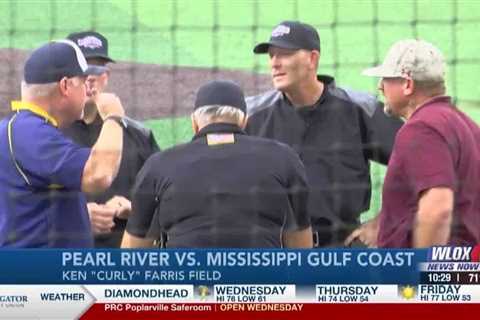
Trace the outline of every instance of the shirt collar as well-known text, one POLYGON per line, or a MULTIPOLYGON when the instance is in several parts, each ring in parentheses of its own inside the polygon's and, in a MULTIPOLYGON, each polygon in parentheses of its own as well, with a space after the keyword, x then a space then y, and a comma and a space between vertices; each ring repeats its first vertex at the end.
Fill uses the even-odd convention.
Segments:
POLYGON ((11 104, 12 111, 20 111, 25 110, 29 111, 34 114, 43 118, 48 122, 50 122, 53 126, 58 127, 58 123, 57 120, 46 111, 42 108, 32 103, 24 101, 12 101, 11 104))
POLYGON ((416 114, 419 109, 432 105, 439 103, 446 103, 450 104, 451 102, 451 97, 449 96, 442 95, 440 96, 436 96, 430 99, 429 99, 416 108, 415 110, 410 117, 411 118, 416 114))
POLYGON ((196 134, 194 136, 192 140, 195 140, 202 137, 206 136, 207 134, 216 133, 230 133, 241 134, 245 135, 246 133, 241 128, 234 124, 224 123, 213 123, 208 125, 203 128, 196 134))
POLYGON ((324 83, 325 86, 330 87, 334 87, 336 86, 334 78, 328 75, 317 75, 317 80, 318 80, 323 83, 324 83))
POLYGON ((98 112, 97 113, 95 119, 90 123, 87 124, 84 119, 79 119, 74 122, 77 124, 78 124, 89 127, 92 126, 98 127, 103 125, 103 120, 98 112))
MULTIPOLYGON (((317 75, 317 80, 323 83, 324 84, 324 88, 322 93, 318 100, 312 105, 310 106, 304 106, 297 109, 296 110, 301 113, 310 113, 314 111, 315 111, 316 107, 324 102, 329 93, 329 90, 334 88, 336 86, 335 84, 335 80, 333 77, 326 75, 317 75)), ((282 97, 285 102, 290 106, 293 107, 292 103, 291 103, 286 95, 282 92, 281 93, 282 97)))

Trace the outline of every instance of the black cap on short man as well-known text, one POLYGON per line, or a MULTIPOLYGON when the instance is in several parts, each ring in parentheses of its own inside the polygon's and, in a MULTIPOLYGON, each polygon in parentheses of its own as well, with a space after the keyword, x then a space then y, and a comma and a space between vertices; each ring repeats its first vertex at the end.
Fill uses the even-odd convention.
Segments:
POLYGON ((270 41, 257 44, 254 48, 254 53, 258 54, 267 53, 270 46, 288 49, 296 49, 315 50, 320 51, 320 41, 318 33, 314 27, 310 25, 296 21, 283 21, 272 30, 270 41))
POLYGON ((98 58, 103 59, 107 62, 115 62, 108 54, 108 40, 104 36, 97 32, 93 31, 86 31, 84 32, 72 33, 68 35, 68 39, 76 43, 80 48, 84 54, 87 59, 92 58, 98 58))
POLYGON ((218 105, 223 106, 228 106, 236 108, 246 113, 246 105, 244 95, 242 89, 235 83, 231 81, 218 80, 214 80, 204 85, 198 90, 195 101, 194 110, 206 106, 218 105))
POLYGON ((65 77, 69 78, 79 76, 98 75, 99 70, 95 68, 90 68, 87 64, 86 60, 82 52, 75 43, 69 40, 60 40, 50 42, 34 50, 27 60, 24 67, 24 81, 29 84, 42 84, 58 82, 65 77))

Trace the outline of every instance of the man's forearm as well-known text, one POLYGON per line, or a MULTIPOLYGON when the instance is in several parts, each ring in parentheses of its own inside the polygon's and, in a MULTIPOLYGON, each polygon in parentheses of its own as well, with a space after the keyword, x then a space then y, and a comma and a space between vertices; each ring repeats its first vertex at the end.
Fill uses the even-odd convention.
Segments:
POLYGON ((116 176, 120 165, 123 145, 123 129, 119 124, 112 120, 107 120, 104 123, 97 141, 93 147, 89 158, 86 164, 82 184, 82 190, 86 192, 96 192, 101 191, 109 187, 116 176))
POLYGON ((413 227, 413 247, 417 248, 438 245, 446 245, 450 237, 451 226, 453 211, 453 191, 447 188, 433 188, 426 191, 421 197, 418 204, 418 210, 413 227))
POLYGON ((102 169, 106 170, 114 177, 117 175, 120 164, 123 145, 123 128, 119 124, 112 120, 108 120, 103 123, 102 129, 96 143, 92 148, 98 156, 96 160, 102 167, 102 169))
MULTIPOLYGON (((436 245, 447 245, 450 234, 450 220, 445 218, 433 219, 431 214, 427 214, 417 213, 418 218, 414 226, 413 235, 413 247, 417 248, 421 248, 428 247, 436 245)), ((438 216, 447 215, 448 213, 443 214, 439 213, 438 216)))

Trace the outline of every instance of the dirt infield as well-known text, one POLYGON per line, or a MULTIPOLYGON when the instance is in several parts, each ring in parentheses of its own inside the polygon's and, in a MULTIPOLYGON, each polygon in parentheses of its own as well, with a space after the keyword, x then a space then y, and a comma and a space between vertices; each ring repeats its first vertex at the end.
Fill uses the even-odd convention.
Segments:
MULTIPOLYGON (((120 62, 111 65, 112 71, 109 90, 118 94, 122 101, 129 116, 141 120, 156 118, 183 116, 189 114, 192 110, 195 93, 199 86, 211 79, 228 79, 233 80, 243 87, 247 95, 255 94, 271 88, 270 76, 241 71, 214 69, 182 67, 169 67, 150 64, 120 62)), ((10 101, 20 98, 20 83, 22 76, 24 62, 28 54, 27 51, 12 49, 0 49, 0 117, 5 116, 10 108, 10 101)))

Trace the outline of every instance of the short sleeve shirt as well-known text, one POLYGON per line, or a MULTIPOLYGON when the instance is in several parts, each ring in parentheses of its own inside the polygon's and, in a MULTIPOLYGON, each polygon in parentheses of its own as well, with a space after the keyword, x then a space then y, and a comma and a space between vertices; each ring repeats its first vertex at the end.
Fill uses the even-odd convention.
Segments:
POLYGON ((206 126, 194 138, 192 142, 166 150, 149 158, 138 175, 134 189, 132 205, 133 212, 128 221, 127 230, 130 234, 144 238, 152 223, 156 223, 168 236, 167 247, 281 247, 282 230, 299 230, 310 226, 310 217, 307 211, 308 190, 304 166, 296 153, 286 145, 266 139, 248 136, 236 126, 218 123, 206 126))
POLYGON ((435 187, 445 187, 453 190, 455 199, 453 224, 451 233, 450 244, 455 245, 471 245, 480 241, 480 203, 478 190, 480 190, 480 129, 473 121, 451 104, 449 97, 436 97, 417 109, 397 135, 392 156, 389 163, 383 189, 383 202, 380 217, 380 226, 378 244, 382 247, 412 247, 412 232, 414 220, 418 207, 418 202, 422 192, 435 187))
POLYGON ((38 107, 26 104, 20 110, 0 122, 0 192, 0 246, 7 247, 92 247, 93 240, 84 196, 81 191, 81 183, 83 170, 90 153, 90 149, 80 147, 64 136, 49 119, 37 113, 38 107))

